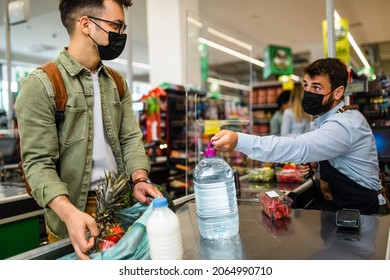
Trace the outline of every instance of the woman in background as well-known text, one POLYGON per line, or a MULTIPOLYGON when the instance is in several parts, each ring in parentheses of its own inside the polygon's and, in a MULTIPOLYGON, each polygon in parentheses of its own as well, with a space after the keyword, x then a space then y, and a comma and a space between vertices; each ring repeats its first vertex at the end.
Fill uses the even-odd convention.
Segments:
POLYGON ((304 112, 301 104, 303 96, 303 88, 301 84, 299 84, 294 86, 294 88, 291 93, 290 98, 290 105, 283 113, 282 123, 281 128, 281 136, 297 136, 307 132, 311 130, 311 116, 304 112))
POLYGON ((283 119, 283 113, 288 107, 290 103, 290 98, 291 92, 289 91, 283 91, 278 97, 277 102, 278 106, 278 110, 274 113, 270 121, 270 134, 280 136, 281 134, 281 127, 283 119))

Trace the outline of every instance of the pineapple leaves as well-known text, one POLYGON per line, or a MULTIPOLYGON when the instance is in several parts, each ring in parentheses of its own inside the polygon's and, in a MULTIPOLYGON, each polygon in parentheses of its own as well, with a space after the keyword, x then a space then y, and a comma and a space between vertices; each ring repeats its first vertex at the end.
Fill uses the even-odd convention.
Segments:
POLYGON ((126 196, 130 190, 130 186, 128 183, 130 177, 120 174, 116 179, 110 171, 106 171, 104 175, 104 179, 101 184, 99 184, 96 191, 97 201, 97 212, 105 213, 110 212, 115 212, 120 209, 124 207, 124 200, 126 196))

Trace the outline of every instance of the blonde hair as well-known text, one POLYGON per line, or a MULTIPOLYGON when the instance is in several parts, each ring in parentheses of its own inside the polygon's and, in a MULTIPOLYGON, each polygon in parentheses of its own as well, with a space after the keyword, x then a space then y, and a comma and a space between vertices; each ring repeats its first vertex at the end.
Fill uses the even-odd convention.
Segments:
POLYGON ((311 116, 304 112, 301 104, 303 96, 303 87, 301 83, 297 84, 295 84, 290 96, 290 107, 292 110, 294 115, 297 122, 301 122, 305 120, 309 122, 312 120, 311 116))

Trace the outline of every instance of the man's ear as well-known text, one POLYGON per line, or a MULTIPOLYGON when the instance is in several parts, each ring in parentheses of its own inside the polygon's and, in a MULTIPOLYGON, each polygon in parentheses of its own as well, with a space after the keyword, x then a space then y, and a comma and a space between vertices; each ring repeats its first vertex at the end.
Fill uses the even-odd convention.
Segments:
POLYGON ((344 94, 345 88, 344 86, 342 86, 338 87, 335 91, 334 99, 335 98, 337 100, 342 99, 344 94))
POLYGON ((84 34, 89 35, 91 30, 90 28, 91 22, 87 16, 83 16, 78 20, 77 24, 79 28, 84 34))

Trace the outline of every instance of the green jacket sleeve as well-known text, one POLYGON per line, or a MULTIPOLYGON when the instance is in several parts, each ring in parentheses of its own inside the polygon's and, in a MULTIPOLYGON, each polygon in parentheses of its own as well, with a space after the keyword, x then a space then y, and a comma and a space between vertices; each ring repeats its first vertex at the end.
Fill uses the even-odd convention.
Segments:
POLYGON ((59 195, 68 195, 68 191, 65 183, 61 182, 56 170, 56 162, 58 158, 58 143, 57 130, 55 120, 55 106, 54 97, 49 79, 42 70, 35 70, 26 78, 20 82, 18 95, 15 102, 17 118, 21 144, 21 157, 28 182, 31 186, 33 195, 40 206, 45 207, 55 197, 59 195))

